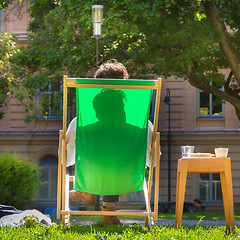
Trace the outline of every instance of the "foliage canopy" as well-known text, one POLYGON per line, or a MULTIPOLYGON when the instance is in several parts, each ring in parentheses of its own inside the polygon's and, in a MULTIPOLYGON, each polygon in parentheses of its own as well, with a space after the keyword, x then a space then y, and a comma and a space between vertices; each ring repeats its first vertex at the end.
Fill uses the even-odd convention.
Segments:
POLYGON ((19 53, 19 50, 15 43, 15 40, 13 36, 9 34, 2 32, 0 32, 0 120, 3 116, 4 112, 4 106, 8 97, 8 95, 16 91, 14 90, 18 89, 21 84, 21 80, 20 76, 24 78, 23 69, 19 64, 14 60, 19 53))
POLYGON ((239 40, 240 18, 240 0, 214 0, 210 1, 202 0, 178 0, 174 1, 168 0, 127 0, 111 1, 107 0, 97 1, 90 0, 86 1, 72 0, 45 0, 37 1, 31 0, 30 13, 32 20, 28 28, 32 33, 30 37, 32 41, 29 47, 22 52, 22 62, 28 68, 29 72, 38 72, 34 78, 29 77, 24 83, 28 88, 44 88, 50 82, 61 81, 60 75, 66 73, 71 76, 84 76, 95 64, 95 41, 92 35, 91 4, 104 4, 104 13, 103 34, 100 40, 100 58, 101 62, 111 58, 116 58, 126 65, 132 77, 142 77, 150 73, 167 76, 173 75, 188 80, 190 84, 206 92, 214 94, 224 100, 230 102, 234 107, 240 120, 240 57, 239 52, 240 44, 239 40), (229 75, 225 79, 218 69, 229 69, 229 75), (224 90, 218 89, 224 84, 224 90))

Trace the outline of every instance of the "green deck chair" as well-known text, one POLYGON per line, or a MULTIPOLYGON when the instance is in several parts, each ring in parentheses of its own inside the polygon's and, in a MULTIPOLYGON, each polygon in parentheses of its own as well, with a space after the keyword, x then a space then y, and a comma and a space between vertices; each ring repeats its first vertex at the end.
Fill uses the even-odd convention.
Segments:
POLYGON ((72 79, 65 76, 64 81, 63 114, 63 130, 60 131, 58 177, 58 192, 57 215, 58 219, 62 214, 64 224, 69 223, 69 215, 125 215, 146 216, 146 223, 152 225, 157 218, 158 213, 159 163, 159 134, 157 134, 157 126, 161 85, 161 80, 131 80, 109 79, 72 79), (137 212, 71 211, 69 208, 69 182, 74 180, 74 189, 98 195, 117 195, 144 190, 146 203, 146 211, 141 213, 137 212), (66 174, 66 133, 67 87, 76 87, 76 93, 77 119, 76 129, 75 178, 66 174), (145 180, 145 173, 148 127, 148 121, 153 89, 157 91, 156 97, 155 124, 153 135, 152 158, 152 163, 155 156, 157 157, 155 187, 155 199, 156 205, 152 213, 149 201, 151 197, 151 190, 153 178, 153 163, 150 168, 148 186, 145 180))

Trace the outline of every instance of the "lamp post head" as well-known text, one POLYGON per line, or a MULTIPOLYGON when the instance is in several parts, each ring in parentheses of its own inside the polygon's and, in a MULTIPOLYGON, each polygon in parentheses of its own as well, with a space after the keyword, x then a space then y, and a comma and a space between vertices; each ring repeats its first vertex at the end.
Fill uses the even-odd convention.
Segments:
POLYGON ((166 95, 164 99, 164 101, 166 104, 170 104, 170 89, 167 89, 166 91, 166 95))
POLYGON ((103 5, 92 5, 92 15, 93 31, 93 36, 97 39, 99 39, 102 34, 101 27, 102 27, 103 19, 103 5))

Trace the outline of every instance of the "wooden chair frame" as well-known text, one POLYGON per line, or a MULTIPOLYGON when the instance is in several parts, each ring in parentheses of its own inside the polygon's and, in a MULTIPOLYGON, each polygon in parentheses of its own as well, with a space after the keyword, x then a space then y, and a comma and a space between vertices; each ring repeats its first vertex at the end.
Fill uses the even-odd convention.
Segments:
POLYGON ((158 217, 159 182, 160 160, 159 154, 160 150, 160 134, 157 130, 160 101, 161 85, 161 79, 154 80, 154 85, 150 86, 142 85, 122 85, 100 84, 90 84, 76 83, 76 78, 69 78, 65 75, 63 78, 63 129, 59 131, 59 146, 58 169, 57 199, 57 217, 59 220, 62 215, 62 221, 65 225, 69 224, 69 215, 91 215, 114 216, 145 216, 145 225, 153 226, 155 221, 157 221, 158 217), (66 174, 66 141, 67 119, 67 98, 68 88, 78 88, 76 87, 93 88, 103 88, 126 89, 156 89, 154 123, 153 135, 152 144, 152 149, 151 166, 150 166, 148 182, 145 179, 143 188, 146 205, 146 211, 141 212, 119 211, 76 211, 70 210, 69 205, 69 188, 70 182, 74 182, 74 177, 66 174), (154 159, 156 155, 155 179, 154 200, 154 209, 152 213, 151 209, 150 204, 152 184, 153 184, 153 177, 154 159))

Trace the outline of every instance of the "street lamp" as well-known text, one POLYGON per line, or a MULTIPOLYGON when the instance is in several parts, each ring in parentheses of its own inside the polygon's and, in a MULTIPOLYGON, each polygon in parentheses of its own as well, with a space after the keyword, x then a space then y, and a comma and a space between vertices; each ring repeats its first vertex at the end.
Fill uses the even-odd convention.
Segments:
POLYGON ((168 202, 172 201, 171 200, 171 134, 170 117, 170 101, 171 103, 170 89, 167 89, 166 91, 166 95, 164 99, 164 101, 168 106, 168 202))
POLYGON ((96 66, 98 66, 98 55, 99 41, 101 34, 102 36, 102 32, 103 14, 103 5, 92 5, 92 14, 93 32, 93 36, 95 37, 96 41, 96 66))
MULTIPOLYGON (((101 34, 102 36, 102 32, 103 14, 103 5, 92 5, 92 14, 93 32, 93 36, 95 37, 96 41, 96 67, 98 67, 98 61, 99 41, 101 34)), ((95 210, 98 211, 100 210, 100 197, 98 194, 96 197, 95 210)))

